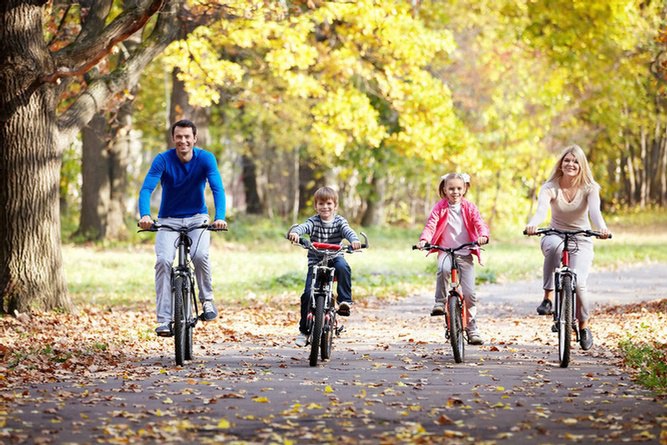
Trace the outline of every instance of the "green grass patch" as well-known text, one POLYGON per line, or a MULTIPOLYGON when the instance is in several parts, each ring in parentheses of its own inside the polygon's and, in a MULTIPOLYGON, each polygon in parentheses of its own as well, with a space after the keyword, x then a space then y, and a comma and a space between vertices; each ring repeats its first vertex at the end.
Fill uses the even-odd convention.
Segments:
POLYGON ((624 363, 637 371, 636 377, 638 382, 644 386, 661 394, 667 394, 667 344, 663 344, 655 342, 651 343, 637 343, 630 339, 620 342, 619 346, 624 356, 624 363))

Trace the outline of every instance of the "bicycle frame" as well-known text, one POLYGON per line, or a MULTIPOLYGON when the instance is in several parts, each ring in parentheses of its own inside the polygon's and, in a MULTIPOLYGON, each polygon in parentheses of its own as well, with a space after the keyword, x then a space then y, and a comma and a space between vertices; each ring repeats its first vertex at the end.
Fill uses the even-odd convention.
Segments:
POLYGON ((446 299, 445 310, 445 338, 451 342, 454 354, 454 358, 457 363, 461 363, 464 359, 465 349, 464 342, 469 340, 466 328, 468 327, 468 313, 460 283, 460 268, 456 252, 467 248, 480 246, 476 241, 470 243, 466 243, 455 248, 446 248, 426 243, 422 249, 418 246, 413 246, 413 250, 434 250, 443 252, 448 255, 451 261, 450 272, 450 284, 446 299), (459 312, 460 314, 460 327, 459 324, 459 312))
MULTIPOLYGON (((309 300, 309 308, 306 321, 308 327, 311 350, 309 360, 311 366, 316 366, 319 352, 323 361, 329 359, 331 354, 333 335, 339 336, 345 326, 339 325, 333 296, 335 279, 335 268, 329 265, 330 261, 342 253, 350 253, 354 252, 351 245, 345 245, 311 242, 304 238, 300 238, 299 243, 303 248, 317 252, 321 257, 317 263, 311 267, 311 282, 309 300)), ((365 242, 361 248, 368 247, 368 239, 362 231, 365 242)))
MULTIPOLYGON (((560 266, 554 270, 554 307, 552 332, 558 333, 560 366, 564 368, 568 366, 570 361, 571 333, 575 331, 575 341, 580 342, 581 334, 577 317, 577 275, 574 269, 570 267, 570 254, 571 250, 570 243, 575 240, 577 235, 602 237, 602 233, 589 230, 577 230, 571 231, 552 228, 540 228, 533 235, 558 235, 563 241, 563 247, 561 255, 560 266)), ((528 235, 525 229, 523 234, 528 235)), ((607 236, 611 239, 611 233, 607 236)))

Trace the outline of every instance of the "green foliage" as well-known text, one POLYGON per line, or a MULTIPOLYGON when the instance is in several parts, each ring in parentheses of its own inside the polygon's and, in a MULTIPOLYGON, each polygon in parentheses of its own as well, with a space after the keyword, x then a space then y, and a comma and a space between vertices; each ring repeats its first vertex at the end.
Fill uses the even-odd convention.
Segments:
MULTIPOLYGON (((624 356, 624 363, 637 371, 637 380, 644 386, 655 391, 660 394, 667 394, 667 344, 663 344, 656 342, 635 342, 631 338, 620 342, 619 346, 624 356)), ((651 334, 647 330, 646 337, 650 338, 651 334)))

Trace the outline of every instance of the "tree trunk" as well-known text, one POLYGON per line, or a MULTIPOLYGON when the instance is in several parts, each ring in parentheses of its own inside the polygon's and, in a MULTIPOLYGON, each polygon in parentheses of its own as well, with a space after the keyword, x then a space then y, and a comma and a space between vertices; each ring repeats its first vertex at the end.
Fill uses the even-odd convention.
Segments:
POLYGON ((242 179, 244 187, 246 200, 246 210, 247 214, 262 215, 262 207, 260 198, 257 190, 256 167, 254 160, 250 156, 244 155, 242 157, 242 179))
POLYGON ((62 269, 58 187, 60 175, 61 155, 56 148, 55 135, 57 131, 55 109, 57 98, 52 84, 36 84, 39 74, 53 70, 52 62, 43 38, 42 25, 42 9, 37 2, 22 2, 14 0, 5 0, 0 7, 0 79, 0 208, 0 289, 2 299, 0 310, 10 313, 27 311, 33 309, 71 308, 62 269))
POLYGON ((385 208, 384 208, 386 189, 386 177, 379 175, 377 171, 373 175, 371 182, 372 191, 367 199, 367 207, 362 218, 361 224, 364 226, 375 226, 384 224, 385 220, 385 208))
POLYGON ((76 235, 90 241, 102 240, 106 236, 108 210, 110 203, 109 152, 108 148, 109 138, 107 119, 104 113, 98 113, 82 131, 82 194, 80 224, 76 235))

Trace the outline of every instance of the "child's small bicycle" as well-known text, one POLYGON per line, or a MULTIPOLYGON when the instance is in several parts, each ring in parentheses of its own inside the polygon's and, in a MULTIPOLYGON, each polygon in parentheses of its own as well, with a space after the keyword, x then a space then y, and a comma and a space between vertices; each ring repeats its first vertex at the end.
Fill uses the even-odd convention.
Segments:
POLYGON ((204 224, 199 225, 174 227, 164 224, 156 223, 149 229, 139 231, 155 232, 162 230, 177 232, 179 235, 177 243, 177 265, 172 267, 171 273, 172 305, 172 319, 170 323, 170 332, 164 336, 174 336, 175 354, 176 365, 182 366, 185 360, 191 360, 193 356, 193 330, 198 320, 203 319, 203 313, 199 315, 199 309, 197 303, 195 281, 189 254, 193 242, 189 235, 190 232, 199 229, 206 229, 212 231, 227 231, 227 229, 216 229, 212 225, 204 224))
POLYGON ((450 288, 448 292, 445 309, 445 337, 451 342, 455 362, 460 363, 464 361, 465 355, 465 344, 468 340, 467 336, 468 316, 465 301, 460 285, 459 272, 460 270, 455 252, 471 247, 479 246, 478 242, 472 242, 463 244, 455 248, 445 248, 427 243, 421 248, 415 245, 411 247, 414 250, 439 250, 450 256, 451 262, 451 271, 450 288))
MULTIPOLYGON (((576 287, 577 279, 576 273, 570 266, 571 241, 576 240, 577 234, 589 237, 594 236, 602 239, 602 233, 590 230, 583 230, 569 231, 552 228, 539 228, 534 235, 559 235, 563 240, 563 249, 561 255, 561 267, 554 270, 554 307, 552 331, 558 333, 558 350, 560 367, 564 368, 569 367, 572 335, 574 330, 576 342, 580 340, 579 324, 576 317, 577 309, 576 287)), ((524 229, 523 235, 529 235, 524 229)), ((610 233, 607 238, 612 238, 610 233)))
MULTIPOLYGON (((305 249, 317 252, 321 257, 320 261, 312 267, 310 295, 307 316, 307 322, 308 342, 311 346, 309 361, 310 366, 317 366, 318 356, 323 360, 328 360, 331 356, 334 335, 339 336, 344 329, 343 325, 338 323, 335 299, 333 294, 335 279, 335 269, 329 265, 330 261, 340 253, 350 254, 354 252, 351 245, 345 245, 311 242, 307 238, 299 238, 299 244, 305 249)), ((368 248, 368 238, 362 231, 360 235, 365 239, 362 248, 368 248)))

